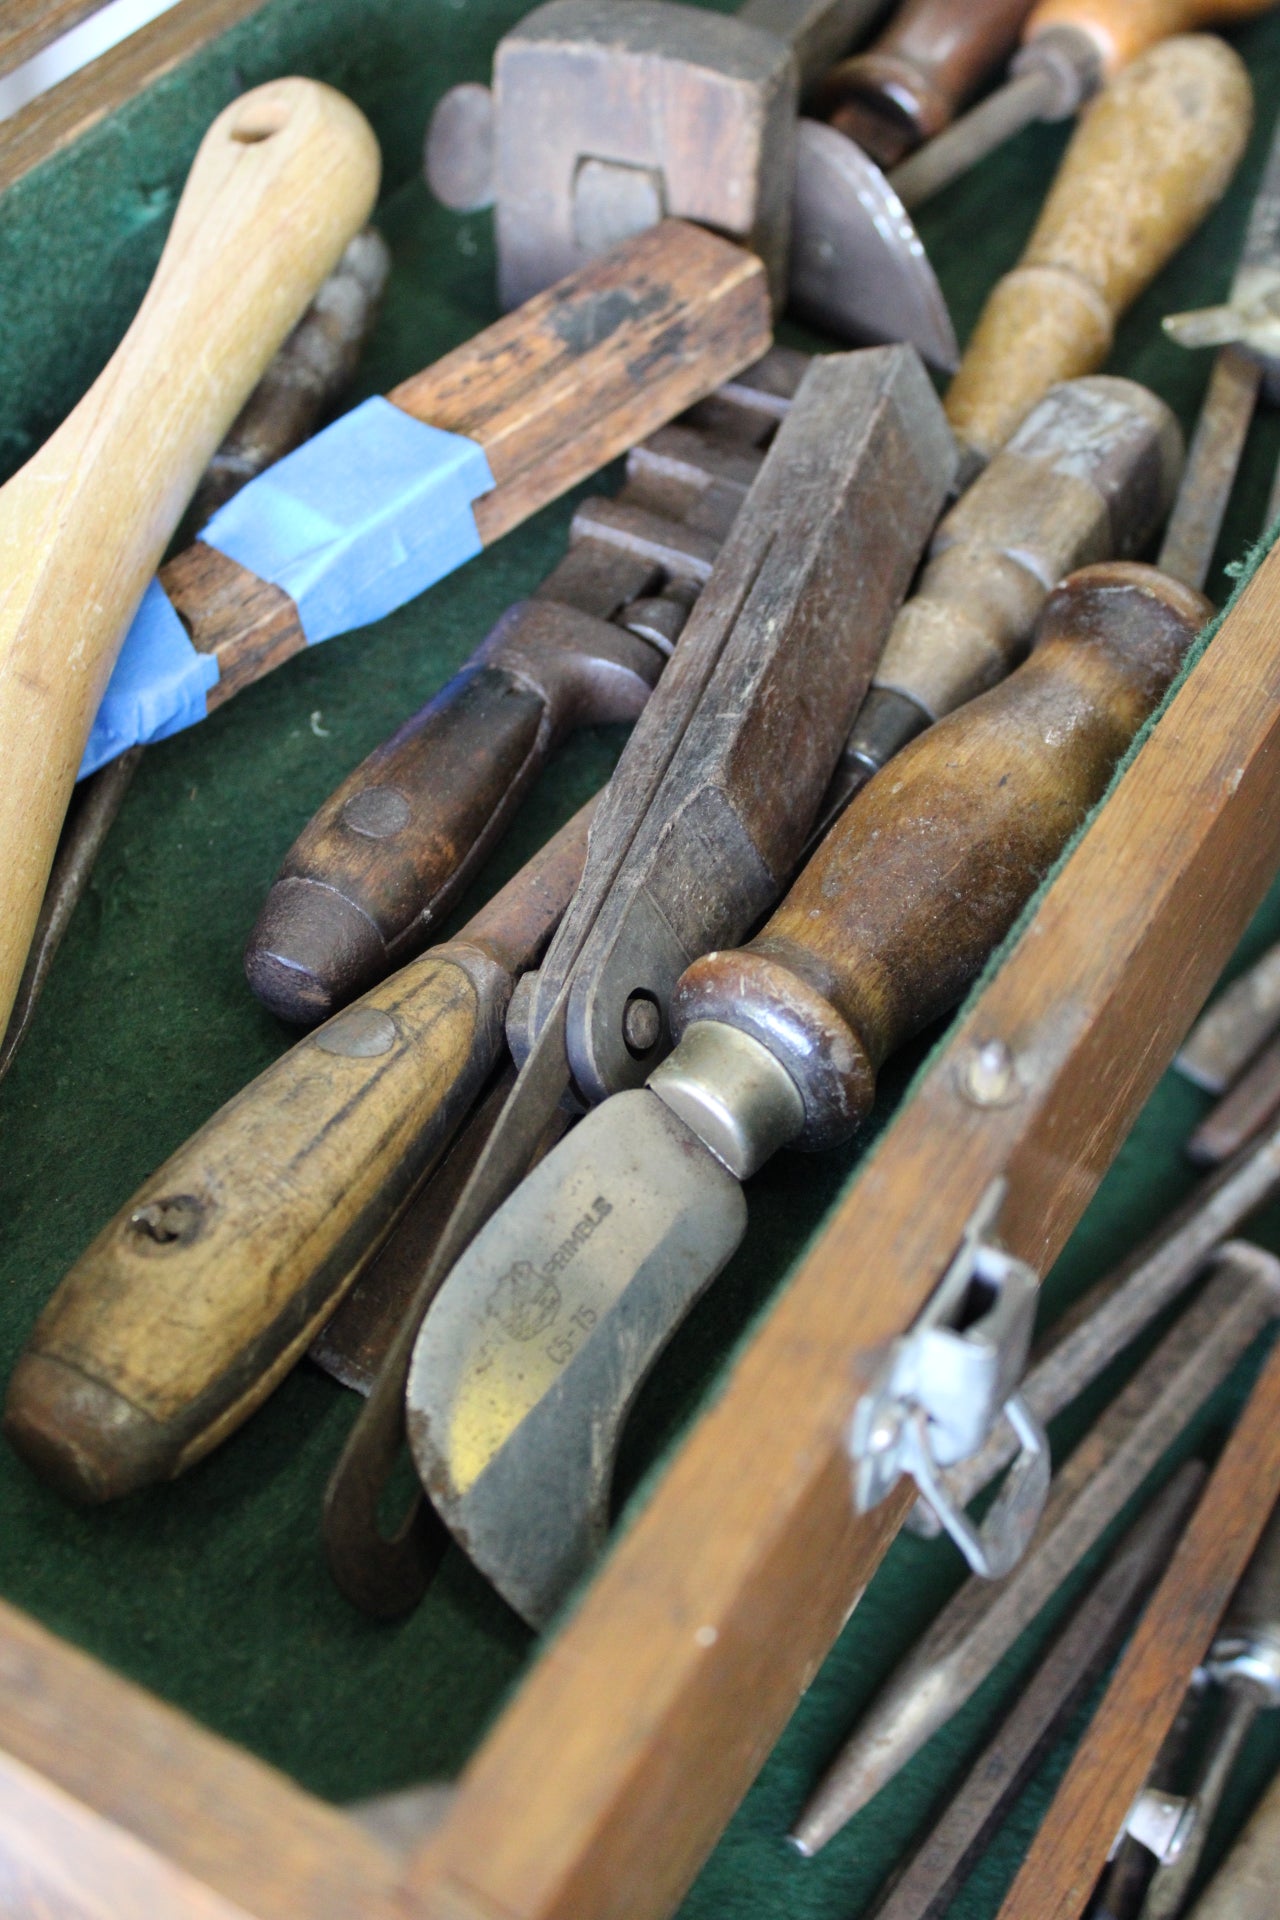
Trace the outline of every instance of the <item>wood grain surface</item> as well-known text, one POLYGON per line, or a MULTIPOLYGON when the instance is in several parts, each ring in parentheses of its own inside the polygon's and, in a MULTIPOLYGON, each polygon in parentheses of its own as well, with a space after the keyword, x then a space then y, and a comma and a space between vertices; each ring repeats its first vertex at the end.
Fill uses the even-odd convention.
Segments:
MULTIPOLYGON (((184 0, 0 124, 0 194, 49 156, 63 148, 241 20, 262 9, 267 0, 184 0)), ((44 16, 50 8, 24 0, 14 0, 0 19, 6 26, 9 10, 15 15, 15 31, 24 38, 37 29, 33 16, 44 16)))
POLYGON ((969 1010, 633 1525, 470 1766, 451 1818, 410 1869, 421 1912, 439 1920, 656 1920, 672 1911, 789 1717, 909 1508, 909 1486, 865 1518, 852 1512, 844 1433, 884 1343, 910 1326, 950 1259, 981 1196, 999 1175, 1011 1182, 998 1231, 1007 1248, 1045 1272, 1066 1239, 1280 865, 1280 723, 1273 692, 1280 661, 1280 553, 1265 563, 1043 900, 998 974, 969 1010), (979 1107, 965 1093, 964 1068, 978 1043, 1002 1037, 1015 1060, 1014 1096, 1004 1107, 979 1107), (874 1288, 849 1284, 856 1273, 875 1273, 874 1288))
POLYGON ((391 1920, 398 1860, 350 1818, 43 1629, 17 1610, 0 1603, 0 1910, 22 1920, 224 1920, 243 1915, 265 1920, 391 1920))
POLYGON ((203 470, 251 388, 373 206, 380 166, 376 140, 359 110, 331 88, 295 78, 273 82, 244 95, 214 121, 197 155, 153 281, 134 321, 103 373, 45 446, 0 490, 0 735, 7 773, 0 797, 0 1022, 8 1017, 86 739, 125 631, 203 470))
POLYGON ((1200 29, 1224 27, 1262 13, 1274 4, 1274 0, 1041 0, 1028 20, 1025 39, 1059 25, 1087 33, 1100 50, 1108 78, 1159 39, 1200 29))
POLYGON ((104 6, 107 0, 4 0, 0 5, 0 75, 10 72, 104 6))
POLYGON ((955 431, 984 459, 989 458, 1054 382, 1092 372, 1110 352, 1115 322, 1200 222, 1225 190, 1244 149, 1252 119, 1251 88, 1242 61, 1225 43, 1204 34, 1171 39, 1134 62, 1096 100, 1081 119, 1020 263, 1000 280, 989 297, 945 401, 955 431))
POLYGON ((1001 1909, 997 1920, 1078 1920, 1105 1864, 1110 1849, 1183 1700, 1193 1669, 1201 1660, 1280 1493, 1280 1350, 1273 1351, 1160 1583, 1140 1621, 1001 1909))

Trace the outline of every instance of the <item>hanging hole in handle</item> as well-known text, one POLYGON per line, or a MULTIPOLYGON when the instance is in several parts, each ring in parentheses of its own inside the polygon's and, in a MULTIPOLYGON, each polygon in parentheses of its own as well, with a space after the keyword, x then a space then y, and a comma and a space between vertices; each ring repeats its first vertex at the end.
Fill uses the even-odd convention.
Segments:
POLYGON ((284 129, 290 116, 289 107, 284 101, 258 100, 247 106, 245 112, 230 128, 230 138, 238 144, 251 145, 265 142, 284 129))

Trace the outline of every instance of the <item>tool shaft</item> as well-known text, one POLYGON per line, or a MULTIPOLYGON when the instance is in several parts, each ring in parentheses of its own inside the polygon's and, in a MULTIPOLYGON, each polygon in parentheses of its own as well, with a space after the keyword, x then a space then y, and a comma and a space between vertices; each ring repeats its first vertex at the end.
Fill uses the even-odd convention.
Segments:
POLYGON ((1276 1861, 1280 1840, 1280 1776, 1276 1777, 1227 1859, 1193 1909, 1187 1920, 1273 1920, 1276 1900, 1276 1861))
POLYGON ((0 735, 5 741, 6 776, 0 798, 4 882, 0 900, 0 1024, 7 1024, 83 748, 120 644, 149 579, 209 458, 265 366, 370 208, 379 176, 376 142, 361 114, 338 94, 310 82, 285 79, 245 95, 215 120, 197 155, 154 279, 134 322, 98 381, 56 433, 0 493, 0 735))
POLYGON ((1054 74, 1042 67, 1033 66, 1002 86, 892 169, 888 181, 904 207, 913 211, 964 174, 1026 126, 1050 116, 1061 89, 1054 74))

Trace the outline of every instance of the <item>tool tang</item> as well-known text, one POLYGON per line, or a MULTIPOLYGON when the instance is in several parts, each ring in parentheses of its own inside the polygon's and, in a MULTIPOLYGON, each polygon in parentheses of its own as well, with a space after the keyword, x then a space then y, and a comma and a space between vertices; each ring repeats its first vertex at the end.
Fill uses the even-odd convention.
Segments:
POLYGON ((247 395, 372 206, 380 174, 376 140, 359 110, 334 90, 303 79, 283 79, 246 93, 218 116, 201 144, 150 288, 132 325, 98 380, 42 449, 0 490, 0 728, 6 775, 0 793, 0 1030, 7 1024, 86 738, 126 630, 200 476, 247 395))
POLYGON ((905 0, 875 44, 838 63, 824 78, 816 95, 816 110, 885 168, 895 167, 914 147, 940 133, 991 72, 1013 51, 1032 0, 905 0))
POLYGON ((221 1110, 150 1178, 80 1258, 44 1310, 9 1383, 3 1426, 11 1442, 45 1479, 78 1500, 103 1501, 182 1472, 238 1427, 292 1366, 418 1190, 484 1086, 502 1051, 504 1012, 516 971, 536 958, 578 880, 591 807, 585 808, 449 943, 430 951, 301 1041, 221 1110))
MULTIPOLYGON (((533 596, 509 608, 463 670, 341 783, 304 830, 286 857, 246 946, 245 968, 254 993, 280 1017, 309 1025, 419 952, 512 820, 533 781, 568 733, 587 725, 638 717, 764 458, 758 442, 772 435, 777 416, 724 393, 713 432, 687 421, 663 428, 629 452, 626 484, 618 497, 587 500, 574 513, 568 554, 533 596)), ((763 377, 772 386, 801 379, 806 359, 774 349, 763 377)))
POLYGON ((784 1144, 820 1149, 848 1139, 872 1104, 876 1069, 888 1052, 959 1000, 1107 781, 1131 737, 1163 693, 1209 609, 1203 599, 1145 568, 1117 563, 1080 572, 1049 599, 1033 657, 1009 679, 916 740, 854 800, 760 936, 739 952, 711 953, 686 971, 671 1000, 678 1047, 640 1090, 621 1093, 587 1116, 470 1244, 427 1313, 410 1370, 407 1424, 415 1459, 434 1506, 506 1598, 535 1625, 545 1621, 603 1544, 615 1442, 635 1392, 657 1352, 742 1239, 747 1219, 739 1184, 784 1144))
POLYGON ((669 992, 689 960, 718 942, 740 938, 779 894, 795 863, 953 472, 953 449, 931 387, 913 350, 899 346, 813 362, 662 680, 631 737, 593 826, 585 878, 537 978, 523 987, 510 1024, 513 1051, 521 1058, 567 985, 566 1055, 579 1091, 589 1102, 642 1079, 663 1048, 669 992))

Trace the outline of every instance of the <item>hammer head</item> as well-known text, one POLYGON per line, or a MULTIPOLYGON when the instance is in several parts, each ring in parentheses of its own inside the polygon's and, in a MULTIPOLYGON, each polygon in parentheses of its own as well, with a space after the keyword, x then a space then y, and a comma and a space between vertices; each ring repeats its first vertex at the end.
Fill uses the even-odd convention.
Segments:
POLYGON ((796 65, 786 41, 738 19, 665 0, 552 0, 532 12, 501 41, 495 58, 495 176, 499 296, 505 308, 514 307, 597 254, 670 215, 687 218, 741 242, 765 261, 776 306, 785 295, 797 104, 796 65))

